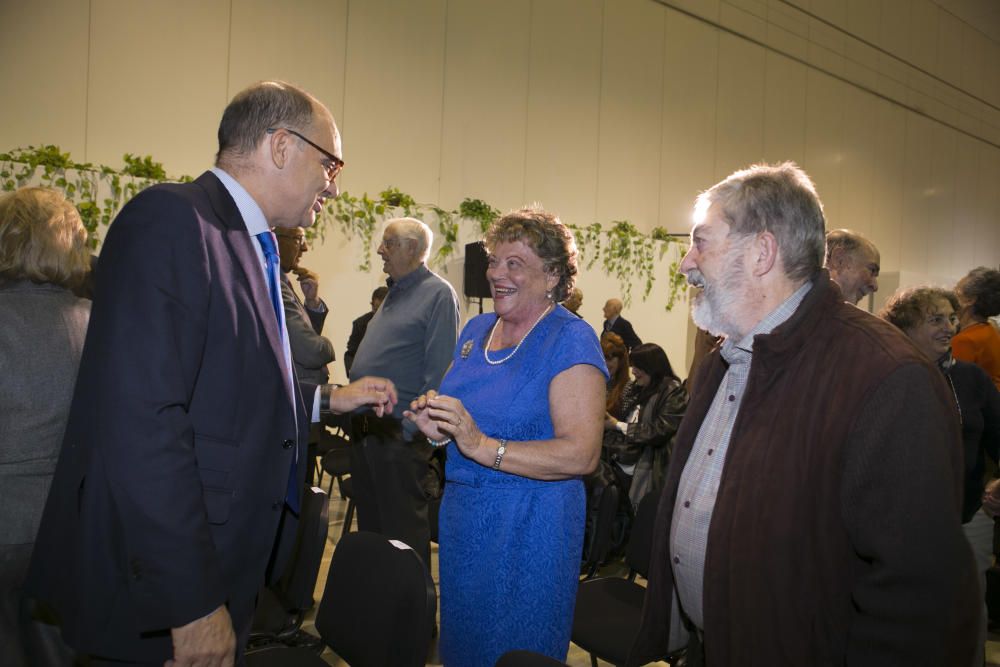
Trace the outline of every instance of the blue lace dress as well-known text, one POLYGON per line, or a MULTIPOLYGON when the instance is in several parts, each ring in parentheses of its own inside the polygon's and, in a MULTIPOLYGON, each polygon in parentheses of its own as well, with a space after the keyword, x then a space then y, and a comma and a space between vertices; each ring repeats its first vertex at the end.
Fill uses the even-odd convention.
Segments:
MULTIPOLYGON (((541 481, 493 470, 467 459, 452 442, 448 449, 445 490, 439 517, 441 618, 439 653, 446 667, 490 667, 507 650, 529 649, 563 661, 567 655, 578 579, 585 519, 585 496, 581 480, 541 481)), ((557 374, 577 364, 591 364, 607 375, 600 344, 592 328, 559 305, 537 325, 511 359, 494 367, 484 361, 483 349, 497 315, 483 314, 470 321, 461 333, 451 369, 439 392, 459 398, 487 436, 515 441, 549 440, 554 435, 549 409, 549 384, 557 374)), ((503 359, 512 349, 490 352, 492 360, 503 359)))

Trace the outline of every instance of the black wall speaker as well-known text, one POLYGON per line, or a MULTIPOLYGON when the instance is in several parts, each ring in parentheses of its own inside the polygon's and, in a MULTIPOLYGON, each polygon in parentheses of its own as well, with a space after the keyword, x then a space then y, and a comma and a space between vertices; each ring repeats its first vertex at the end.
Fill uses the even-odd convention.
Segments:
POLYGON ((491 298, 491 292, 489 283, 486 277, 487 263, 487 252, 483 241, 466 244, 465 249, 464 276, 464 293, 466 297, 475 298, 491 298))

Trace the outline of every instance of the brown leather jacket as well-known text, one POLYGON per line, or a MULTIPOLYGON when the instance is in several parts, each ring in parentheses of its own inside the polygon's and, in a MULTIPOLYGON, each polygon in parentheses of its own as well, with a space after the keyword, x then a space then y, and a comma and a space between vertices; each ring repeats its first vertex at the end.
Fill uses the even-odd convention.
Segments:
MULTIPOLYGON (((823 270, 794 316, 771 333, 756 337, 749 380, 728 450, 708 538, 704 584, 704 640, 707 666, 958 665, 971 663, 979 605, 973 561, 959 524, 962 454, 957 416, 941 376, 896 328, 850 305, 823 270)), ((678 436, 658 511, 652 567, 643 617, 628 664, 641 665, 666 653, 673 583, 669 560, 669 536, 678 482, 701 424, 727 368, 717 350, 704 363, 678 436)))

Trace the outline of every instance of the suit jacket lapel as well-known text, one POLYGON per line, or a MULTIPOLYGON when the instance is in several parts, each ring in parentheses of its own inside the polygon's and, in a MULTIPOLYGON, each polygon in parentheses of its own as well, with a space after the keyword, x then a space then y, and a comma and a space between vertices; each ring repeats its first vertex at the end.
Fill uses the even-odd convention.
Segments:
POLYGON ((267 282, 261 269, 259 259, 253 244, 257 242, 248 233, 243 219, 234 201, 220 181, 210 172, 206 172, 195 181, 207 194, 213 208, 225 227, 227 240, 248 284, 257 315, 269 344, 283 381, 289 401, 293 406, 296 399, 288 379, 291 375, 286 365, 277 319, 270 299, 267 282))

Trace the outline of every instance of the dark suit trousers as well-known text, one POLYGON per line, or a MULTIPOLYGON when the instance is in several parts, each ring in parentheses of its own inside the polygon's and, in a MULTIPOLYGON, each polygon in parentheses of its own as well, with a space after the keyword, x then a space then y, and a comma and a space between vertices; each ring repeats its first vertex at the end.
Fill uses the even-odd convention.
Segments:
POLYGON ((388 538, 402 541, 415 550, 430 568, 430 530, 425 482, 429 472, 428 464, 432 449, 421 437, 411 441, 405 441, 396 420, 359 417, 352 420, 351 477, 360 530, 380 533, 388 538))
POLYGON ((33 543, 14 545, 0 545, 0 662, 7 667, 42 665, 54 667, 73 665, 73 651, 62 641, 58 627, 54 624, 33 616, 35 603, 22 599, 22 590, 32 551, 33 543))

